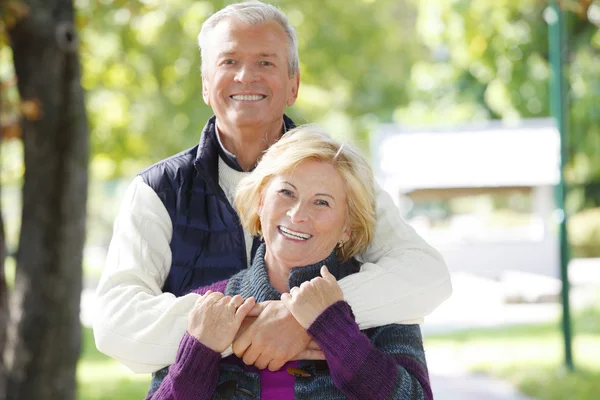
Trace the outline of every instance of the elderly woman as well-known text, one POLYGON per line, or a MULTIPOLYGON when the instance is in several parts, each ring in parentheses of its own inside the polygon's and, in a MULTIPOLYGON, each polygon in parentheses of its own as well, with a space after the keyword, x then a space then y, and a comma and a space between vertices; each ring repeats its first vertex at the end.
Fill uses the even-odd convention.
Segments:
POLYGON ((266 152, 256 169, 240 183, 235 201, 243 227, 253 234, 262 236, 264 241, 256 252, 252 266, 229 279, 198 290, 203 296, 198 300, 189 320, 188 330, 180 345, 177 358, 157 391, 149 396, 153 399, 345 399, 432 399, 419 325, 389 325, 362 331, 354 320, 351 308, 345 301, 337 280, 357 272, 360 266, 353 256, 362 252, 371 241, 376 221, 372 170, 364 158, 348 145, 339 144, 314 126, 304 126, 289 132, 266 152), (296 319, 310 334, 325 356, 326 361, 309 361, 290 362, 278 371, 261 370, 247 365, 234 355, 221 359, 221 353, 231 345, 244 320, 256 304, 281 299, 296 319))

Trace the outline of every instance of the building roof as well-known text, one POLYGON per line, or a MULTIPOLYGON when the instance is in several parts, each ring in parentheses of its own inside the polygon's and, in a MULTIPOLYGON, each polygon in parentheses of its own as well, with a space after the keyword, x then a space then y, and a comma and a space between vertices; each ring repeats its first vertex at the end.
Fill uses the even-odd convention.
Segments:
POLYGON ((462 188, 485 187, 527 187, 557 184, 559 180, 560 150, 560 137, 552 119, 524 120, 512 125, 505 125, 500 121, 463 125, 445 129, 416 130, 392 124, 381 125, 378 132, 373 137, 371 146, 376 177, 380 184, 387 190, 406 192, 419 189, 462 188))

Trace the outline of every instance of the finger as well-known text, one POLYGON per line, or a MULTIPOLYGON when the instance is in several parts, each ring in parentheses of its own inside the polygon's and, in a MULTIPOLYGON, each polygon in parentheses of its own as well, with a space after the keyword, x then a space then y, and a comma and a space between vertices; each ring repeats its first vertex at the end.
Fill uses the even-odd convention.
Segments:
POLYGON ((256 360, 259 358, 260 354, 260 349, 256 346, 254 346, 250 345, 246 350, 243 355, 242 359, 245 364, 251 366, 251 365, 255 365, 256 360))
POLYGON ((291 306, 292 298, 290 294, 291 293, 285 293, 281 295, 281 300, 284 305, 289 308, 291 306))
POLYGON ((337 281, 335 277, 329 272, 328 268, 324 265, 321 269, 321 276, 325 279, 329 281, 334 280, 332 281, 337 281))
POLYGON ((318 343, 313 340, 311 340, 308 345, 307 348, 307 349, 314 350, 321 350, 320 345, 319 347, 318 343))
POLYGON ((206 290, 208 291, 201 295, 200 295, 196 301, 195 304, 196 307, 200 305, 212 292, 212 290, 206 290))
POLYGON ((265 308, 266 307, 266 303, 262 302, 263 303, 256 303, 252 309, 247 315, 247 317, 258 317, 265 308))
POLYGON ((319 350, 305 349, 295 356, 292 360, 296 361, 299 360, 325 360, 325 356, 323 352, 319 350))
POLYGON ((235 295, 231 300, 232 303, 236 305, 236 308, 241 306, 245 301, 243 297, 240 295, 235 295))
POLYGON ((289 294, 292 296, 296 295, 299 290, 300 290, 299 287, 295 286, 290 290, 289 294))
POLYGON ((205 302, 208 304, 213 304, 217 302, 224 296, 223 293, 217 292, 213 292, 207 296, 206 297, 205 302))
POLYGON ((236 319, 237 321, 240 326, 242 322, 247 315, 253 308, 255 304, 255 300, 252 296, 245 301, 237 308, 236 315, 236 319))
POLYGON ((285 363, 285 361, 280 359, 274 359, 268 364, 268 369, 272 372, 274 372, 278 371, 282 368, 285 363))
POLYGON ((253 333, 253 329, 251 325, 250 327, 243 332, 233 343, 232 349, 234 353, 238 358, 242 358, 245 354, 251 344, 251 340, 253 333))
POLYGON ((256 360, 254 363, 254 366, 261 370, 266 369, 272 360, 271 358, 264 354, 260 354, 260 355, 256 360))

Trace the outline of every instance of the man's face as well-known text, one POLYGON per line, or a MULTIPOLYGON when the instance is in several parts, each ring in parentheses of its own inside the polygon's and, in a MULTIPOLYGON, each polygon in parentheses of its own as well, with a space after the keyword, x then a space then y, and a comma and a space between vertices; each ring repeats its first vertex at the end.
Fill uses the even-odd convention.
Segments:
POLYGON ((228 18, 218 24, 210 34, 205 50, 203 82, 203 98, 207 105, 211 106, 219 122, 219 127, 233 126, 237 128, 252 127, 281 121, 285 108, 294 104, 298 94, 299 78, 298 73, 290 77, 287 55, 287 36, 279 24, 273 21, 258 25, 252 26, 234 18, 228 18))

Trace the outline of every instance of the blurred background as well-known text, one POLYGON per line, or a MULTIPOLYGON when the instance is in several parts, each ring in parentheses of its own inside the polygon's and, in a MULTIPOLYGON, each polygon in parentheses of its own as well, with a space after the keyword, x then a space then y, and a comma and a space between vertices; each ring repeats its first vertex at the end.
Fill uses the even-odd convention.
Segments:
MULTIPOLYGON (((600 0, 563 0, 568 38, 565 99, 568 103, 568 163, 565 170, 572 293, 574 373, 565 372, 562 342, 557 218, 554 191, 559 179, 559 137, 550 113, 550 74, 548 35, 548 2, 543 0, 285 0, 275 1, 295 25, 299 39, 301 70, 300 97, 288 113, 297 123, 317 122, 339 138, 353 142, 371 158, 379 184, 392 195, 404 217, 444 255, 452 274, 454 295, 422 325, 437 399, 517 398, 518 391, 536 399, 600 399, 600 35, 600 0)), ((82 295, 83 351, 78 370, 79 399, 116 399, 143 398, 150 377, 136 376, 95 350, 90 325, 94 310, 94 288, 101 273, 119 202, 129 181, 147 165, 195 145, 211 110, 202 102, 199 54, 196 39, 204 19, 231 1, 153 0, 75 0, 76 24, 81 36, 80 51, 91 145, 86 247, 84 251, 84 291, 82 295)), ((16 249, 19 236, 24 165, 19 117, 24 108, 18 97, 10 45, 4 39, 0 44, 0 80, 2 84, 2 139, 0 155, 3 218, 8 252, 5 268, 9 287, 14 279, 16 249)))

